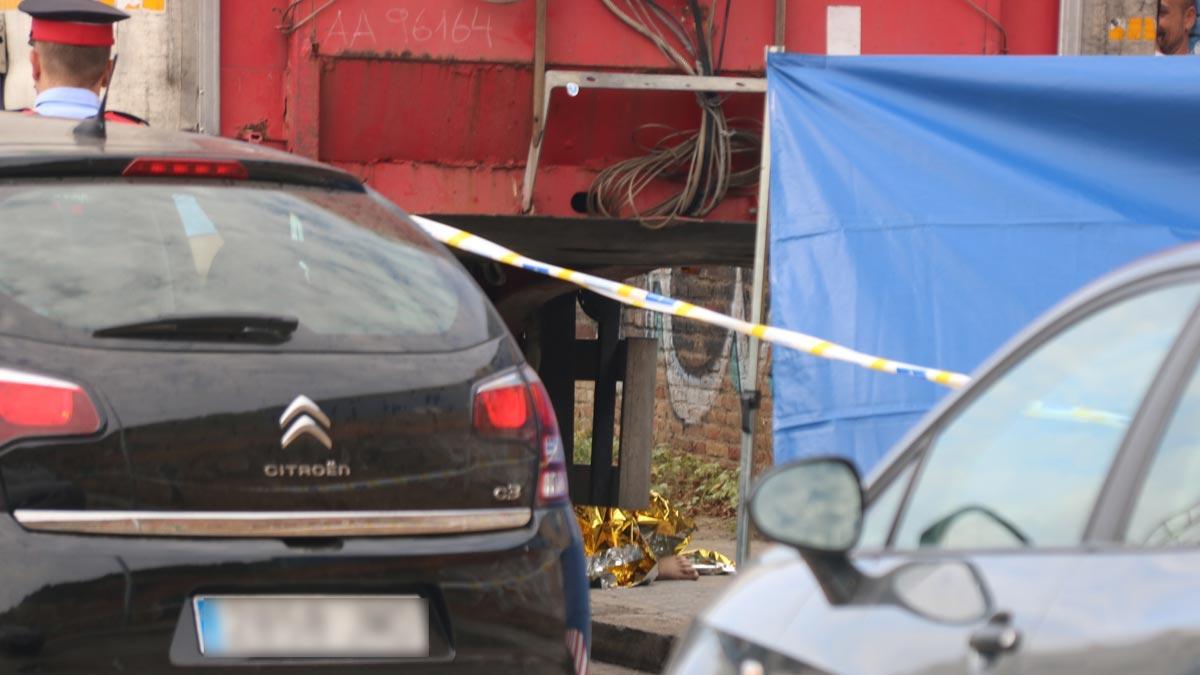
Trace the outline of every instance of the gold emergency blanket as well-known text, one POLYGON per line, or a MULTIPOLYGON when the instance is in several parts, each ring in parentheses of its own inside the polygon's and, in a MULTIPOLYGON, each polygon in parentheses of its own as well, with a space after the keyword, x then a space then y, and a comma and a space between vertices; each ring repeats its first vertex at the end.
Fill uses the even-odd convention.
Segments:
POLYGON ((649 508, 637 511, 609 507, 577 506, 575 510, 582 534, 589 580, 604 588, 633 586, 653 581, 658 559, 677 554, 690 559, 702 575, 734 572, 733 562, 719 553, 701 549, 685 551, 695 529, 694 521, 676 510, 660 493, 651 491, 649 508))

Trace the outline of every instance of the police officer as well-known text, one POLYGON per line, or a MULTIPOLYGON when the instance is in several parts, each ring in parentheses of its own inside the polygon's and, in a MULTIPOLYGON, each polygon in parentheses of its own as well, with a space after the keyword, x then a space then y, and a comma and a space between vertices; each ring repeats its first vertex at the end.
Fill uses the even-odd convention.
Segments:
MULTIPOLYGON (((130 17, 127 13, 95 0, 23 0, 17 8, 33 17, 30 42, 32 49, 30 57, 37 96, 33 108, 26 113, 46 116, 80 119, 96 116, 101 106, 100 92, 109 85, 113 64, 111 52, 114 41, 114 24, 130 17)), ((105 120, 141 124, 145 122, 131 115, 106 110, 105 120)))

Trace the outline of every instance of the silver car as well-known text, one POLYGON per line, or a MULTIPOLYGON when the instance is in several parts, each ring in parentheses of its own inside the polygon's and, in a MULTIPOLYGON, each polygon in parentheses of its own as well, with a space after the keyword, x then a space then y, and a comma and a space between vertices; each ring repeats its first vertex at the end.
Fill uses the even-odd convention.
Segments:
POLYGON ((980 369, 970 385, 950 396, 905 437, 862 485, 854 466, 838 458, 815 458, 778 468, 759 483, 750 512, 761 532, 785 545, 766 552, 717 603, 699 617, 667 668, 671 673, 907 673, 1200 673, 1200 291, 1200 247, 1188 246, 1147 259, 1104 278, 1044 316, 980 369))

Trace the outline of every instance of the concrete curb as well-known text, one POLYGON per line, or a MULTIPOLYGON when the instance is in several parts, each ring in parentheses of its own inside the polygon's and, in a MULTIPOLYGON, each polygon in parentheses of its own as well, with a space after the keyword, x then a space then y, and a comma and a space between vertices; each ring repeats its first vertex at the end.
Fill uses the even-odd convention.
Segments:
POLYGON ((594 621, 592 625, 592 643, 591 654, 592 660, 651 673, 660 673, 664 669, 675 640, 674 636, 648 632, 635 628, 594 621))

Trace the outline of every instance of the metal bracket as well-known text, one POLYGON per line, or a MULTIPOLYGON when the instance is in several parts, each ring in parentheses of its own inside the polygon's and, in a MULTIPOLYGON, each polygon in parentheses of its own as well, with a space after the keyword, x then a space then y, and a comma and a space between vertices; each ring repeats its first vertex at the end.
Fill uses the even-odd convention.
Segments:
POLYGON ((641 90, 650 91, 683 91, 729 93, 766 93, 766 78, 739 78, 735 77, 621 73, 597 71, 580 71, 550 70, 545 73, 540 129, 534 129, 531 137, 522 191, 522 213, 532 212, 533 193, 545 129, 547 123, 551 93, 556 88, 568 88, 572 91, 588 88, 593 89, 641 90))
POLYGON ((760 409, 762 400, 761 391, 757 390, 743 392, 741 399, 741 426, 743 434, 749 434, 753 432, 753 422, 754 414, 760 409))

